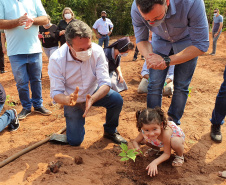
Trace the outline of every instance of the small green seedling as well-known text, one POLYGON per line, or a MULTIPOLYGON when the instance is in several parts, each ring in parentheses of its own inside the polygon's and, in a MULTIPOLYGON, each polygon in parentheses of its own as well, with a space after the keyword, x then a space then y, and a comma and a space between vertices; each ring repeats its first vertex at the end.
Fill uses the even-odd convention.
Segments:
POLYGON ((122 152, 118 155, 122 157, 120 161, 126 161, 130 159, 131 159, 135 162, 136 157, 139 153, 143 154, 142 151, 137 151, 134 149, 128 149, 128 146, 126 144, 122 143, 121 142, 120 148, 121 146, 122 152))
MULTIPOLYGON (((14 103, 10 102, 10 95, 7 95, 6 98, 5 103, 6 101, 6 104, 12 107, 15 106, 14 103)), ((13 97, 12 96, 12 98, 13 98, 13 97)))
POLYGON ((192 87, 189 87, 188 90, 189 90, 188 97, 192 96, 191 95, 191 93, 192 87))

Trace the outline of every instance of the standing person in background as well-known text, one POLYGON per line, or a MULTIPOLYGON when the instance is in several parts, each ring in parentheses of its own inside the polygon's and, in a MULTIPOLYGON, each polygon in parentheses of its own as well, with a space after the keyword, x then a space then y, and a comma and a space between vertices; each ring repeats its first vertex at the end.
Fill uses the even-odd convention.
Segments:
POLYGON ((98 44, 99 46, 100 44, 101 48, 104 42, 104 48, 106 48, 108 46, 110 38, 109 37, 111 34, 113 30, 113 24, 110 19, 106 18, 107 16, 107 15, 106 11, 102 11, 101 14, 101 18, 100 18, 97 20, 95 22, 93 26, 93 30, 96 36, 99 40, 98 44))
POLYGON ((58 42, 55 35, 57 27, 56 25, 51 23, 51 19, 49 15, 47 15, 48 20, 49 20, 48 24, 41 26, 39 26, 39 33, 40 33, 39 37, 41 40, 43 48, 45 53, 48 58, 49 60, 49 58, 53 52, 57 49, 58 49, 58 42))
POLYGON ((71 8, 67 7, 66 6, 62 12, 62 18, 63 18, 59 23, 57 27, 56 36, 57 40, 60 41, 60 46, 61 46, 66 42, 65 37, 65 30, 69 23, 77 20, 74 18, 74 14, 71 8))
POLYGON ((162 103, 162 91, 169 66, 175 65, 174 76, 174 91, 168 113, 169 119, 172 119, 177 125, 181 124, 180 120, 183 115, 189 92, 189 86, 196 67, 198 57, 207 51, 209 46, 209 32, 207 19, 203 0, 190 0, 186 1, 180 0, 134 0, 132 6, 131 13, 137 45, 139 50, 146 60, 148 70, 150 79, 148 87, 147 102, 147 107, 150 108, 161 107, 162 103), (152 30, 152 43, 149 42, 149 30, 152 30))
POLYGON ((41 74, 42 70, 42 50, 40 42, 38 38, 38 33, 39 25, 44 25, 48 23, 48 21, 45 10, 40 0, 7 1, 3 0, 0 0, 0 29, 4 29, 5 31, 7 43, 7 52, 11 65, 12 70, 16 84, 19 95, 20 100, 23 107, 22 111, 18 114, 19 120, 23 119, 31 113, 31 108, 33 105, 35 112, 45 115, 50 115, 52 112, 43 107, 42 90, 41 74), (30 85, 32 94, 32 98, 30 100, 30 96, 29 83, 30 85))
POLYGON ((106 48, 104 48, 105 55, 107 59, 109 68, 109 73, 111 80, 111 87, 114 91, 119 92, 123 91, 128 89, 128 88, 124 79, 122 73, 120 65, 121 60, 121 56, 127 56, 129 51, 132 51, 133 47, 134 49, 134 44, 131 42, 130 41, 129 37, 123 37, 112 44, 106 48))
POLYGON ((214 109, 212 113, 212 117, 210 121, 211 121, 212 125, 211 126, 211 131, 210 135, 212 140, 218 143, 222 142, 221 125, 225 124, 224 123, 224 119, 226 115, 226 65, 225 68, 223 78, 224 80, 219 90, 218 94, 216 98, 215 105, 214 109))
POLYGON ((4 57, 5 52, 6 54, 5 41, 5 35, 3 31, 0 32, 1 33, 0 42, 0 73, 2 74, 6 72, 5 70, 4 57))
MULTIPOLYGON (((4 114, 0 117, 0 132, 5 129, 7 125, 8 126, 8 130, 10 131, 14 131, 18 129, 19 127, 19 122, 16 110, 14 109, 10 109, 12 110, 6 110, 4 114)), ((4 89, 2 85, 0 83, 0 112, 1 112, 4 106, 6 98, 6 94, 4 89)))
POLYGON ((216 53, 216 51, 217 41, 222 31, 223 25, 223 16, 219 14, 219 9, 217 8, 215 9, 214 10, 214 14, 212 26, 212 31, 213 45, 212 52, 209 54, 214 56, 216 53))

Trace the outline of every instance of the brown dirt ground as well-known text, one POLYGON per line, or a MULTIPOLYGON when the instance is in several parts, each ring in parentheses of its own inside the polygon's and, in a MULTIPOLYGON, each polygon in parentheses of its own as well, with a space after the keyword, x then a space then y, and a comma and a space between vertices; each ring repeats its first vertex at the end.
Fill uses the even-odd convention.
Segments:
MULTIPOLYGON (((186 135, 185 158, 185 162, 183 166, 179 168, 175 168, 171 166, 172 158, 158 166, 159 174, 152 178, 148 176, 145 170, 146 166, 153 160, 153 157, 148 158, 138 157, 135 163, 131 161, 127 162, 121 162, 118 155, 120 151, 118 146, 103 138, 103 125, 105 118, 105 108, 92 108, 87 117, 85 126, 86 130, 85 140, 80 147, 75 147, 48 142, 18 158, 0 169, 0 184, 8 185, 23 184, 27 185, 32 184, 36 185, 43 184, 66 184, 87 185, 91 184, 106 185, 115 185, 178 184, 226 184, 225 180, 217 176, 217 172, 221 170, 226 170, 225 162, 226 160, 226 144, 225 139, 226 133, 225 124, 222 128, 223 140, 222 144, 216 144, 212 142, 209 136, 210 128, 210 119, 216 96, 221 83, 224 69, 226 62, 226 33, 222 33, 218 42, 217 55, 213 56, 206 54, 200 57, 190 87, 192 86, 191 95, 188 99, 182 121, 181 127, 184 131, 186 135), (48 164, 54 161, 61 161, 62 165, 57 173, 46 173, 48 164), (83 160, 82 164, 76 165, 73 158, 80 156, 83 160)), ((50 98, 49 79, 47 72, 48 62, 47 58, 43 55, 43 92, 44 106, 51 110, 53 114, 47 117, 33 113, 24 120, 20 122, 21 126, 16 132, 8 132, 7 129, 0 133, 0 160, 2 161, 25 148, 43 139, 65 127, 65 121, 62 108, 58 105, 53 105, 50 98)), ((141 78, 140 72, 142 68, 143 61, 139 55, 137 61, 132 62, 133 52, 126 56, 121 64, 123 74, 129 88, 126 92, 122 92, 124 103, 120 118, 120 124, 118 129, 122 136, 129 140, 135 138, 138 132, 135 126, 135 111, 146 107, 146 95, 138 95, 137 88, 141 78)), ((22 108, 20 104, 15 82, 12 73, 10 64, 6 56, 6 69, 8 72, 0 75, 0 80, 6 91, 9 96, 9 100, 16 103, 15 109, 19 112, 22 108)), ((171 99, 163 96, 162 107, 167 112, 171 99)), ((4 109, 10 109, 12 106, 6 105, 4 109)), ((111 43, 119 37, 112 37, 111 43)), ((130 39, 135 42, 134 36, 130 39)), ((207 53, 211 52, 210 48, 207 53)))

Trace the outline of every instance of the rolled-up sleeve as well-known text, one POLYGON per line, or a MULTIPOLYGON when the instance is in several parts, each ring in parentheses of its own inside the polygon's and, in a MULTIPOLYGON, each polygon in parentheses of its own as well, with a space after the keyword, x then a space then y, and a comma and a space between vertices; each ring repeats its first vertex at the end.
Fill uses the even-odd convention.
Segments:
POLYGON ((65 90, 65 79, 63 75, 62 68, 62 67, 56 57, 51 57, 53 56, 52 54, 49 60, 48 73, 50 80, 50 94, 51 98, 54 98, 55 95, 60 94, 64 94, 65 90))
POLYGON ((132 23, 134 28, 134 32, 136 39, 136 43, 138 43, 142 41, 148 41, 149 37, 149 30, 143 21, 143 20, 136 5, 135 0, 132 5, 131 12, 132 23))
POLYGON ((98 84, 99 87, 103 85, 109 85, 107 86, 111 87, 111 80, 109 76, 108 61, 107 63, 106 58, 104 52, 105 51, 101 51, 101 52, 97 59, 96 73, 98 84))
POLYGON ((196 47, 202 51, 205 52, 208 50, 209 44, 209 31, 207 18, 205 10, 204 1, 200 0, 196 0, 192 6, 188 14, 189 23, 188 27, 190 36, 192 43, 192 45, 196 47))

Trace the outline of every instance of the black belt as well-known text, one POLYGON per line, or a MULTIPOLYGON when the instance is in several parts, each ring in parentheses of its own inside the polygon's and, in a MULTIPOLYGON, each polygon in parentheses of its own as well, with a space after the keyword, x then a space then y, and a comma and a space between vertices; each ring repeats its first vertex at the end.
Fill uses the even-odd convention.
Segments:
POLYGON ((102 36, 107 36, 108 34, 105 35, 98 33, 102 36))

